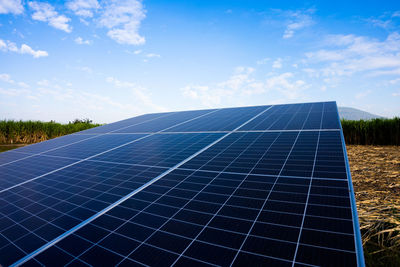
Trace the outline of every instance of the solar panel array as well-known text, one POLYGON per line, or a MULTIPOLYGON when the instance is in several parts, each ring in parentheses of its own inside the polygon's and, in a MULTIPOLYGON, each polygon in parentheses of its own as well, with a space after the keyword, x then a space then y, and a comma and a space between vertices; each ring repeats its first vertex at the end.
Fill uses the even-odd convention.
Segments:
POLYGON ((364 266, 361 241, 353 191, 343 136, 335 102, 250 107, 149 114, 91 129, 0 154, 0 264, 4 266, 13 265, 155 265, 185 266, 189 265, 246 266, 272 265, 287 266, 364 266))

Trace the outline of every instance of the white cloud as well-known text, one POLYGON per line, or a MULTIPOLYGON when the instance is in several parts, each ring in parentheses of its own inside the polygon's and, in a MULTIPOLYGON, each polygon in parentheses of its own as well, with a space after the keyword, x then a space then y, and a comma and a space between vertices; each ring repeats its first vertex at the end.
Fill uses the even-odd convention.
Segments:
POLYGON ((92 74, 93 72, 93 71, 90 67, 84 66, 80 67, 77 67, 77 71, 78 70, 85 72, 89 74, 92 74))
POLYGON ((267 63, 270 59, 268 58, 264 58, 262 59, 257 61, 256 64, 259 65, 263 65, 267 63))
POLYGON ((395 84, 400 83, 400 78, 395 78, 397 79, 390 80, 389 83, 391 84, 395 84))
POLYGON ((152 109, 152 110, 161 111, 159 112, 165 111, 165 108, 156 104, 152 101, 151 95, 147 92, 147 89, 141 86, 131 82, 121 81, 113 77, 107 77, 105 81, 111 84, 117 88, 126 88, 130 89, 133 94, 135 98, 135 102, 142 104, 152 109))
POLYGON ((44 22, 46 22, 51 26, 57 29, 59 29, 69 33, 72 31, 72 27, 68 24, 70 20, 71 19, 63 15, 59 15, 57 11, 56 12, 54 7, 47 3, 41 2, 30 2, 28 3, 29 7, 35 12, 32 15, 32 19, 44 22))
POLYGON ((75 42, 76 43, 80 45, 88 45, 92 44, 92 41, 90 40, 84 40, 83 38, 79 37, 78 37, 74 40, 75 42))
POLYGON ((283 59, 279 58, 275 60, 272 65, 272 68, 277 69, 283 68, 282 67, 282 60, 283 59))
POLYGON ((48 80, 44 79, 45 80, 41 80, 37 82, 37 85, 46 87, 50 85, 50 82, 48 80))
POLYGON ((9 74, 2 73, 4 74, 0 74, 0 81, 1 81, 13 84, 14 82, 11 78, 9 74))
POLYGON ((283 38, 286 39, 293 37, 294 33, 297 31, 310 26, 314 24, 311 15, 314 11, 315 10, 307 10, 305 11, 299 10, 297 11, 286 11, 285 14, 290 18, 283 35, 283 38))
POLYGON ((161 56, 161 55, 153 53, 146 54, 146 57, 149 58, 160 58, 161 56))
POLYGON ((15 14, 19 14, 23 13, 24 9, 22 5, 20 0, 0 0, 0 14, 6 14, 10 13, 15 14))
POLYGON ((317 63, 321 64, 320 73, 325 76, 336 76, 351 75, 358 72, 368 72, 370 76, 385 75, 395 75, 400 73, 400 34, 395 32, 388 35, 386 39, 381 41, 363 36, 349 35, 331 35, 322 43, 326 48, 317 51, 306 53, 306 63, 317 63))
POLYGON ((373 92, 371 91, 373 90, 365 90, 367 91, 360 92, 355 95, 356 100, 357 99, 361 99, 364 98, 373 92))
POLYGON ((122 0, 124 1, 109 0, 105 5, 103 14, 101 16, 99 23, 103 26, 109 29, 107 35, 118 43, 123 44, 136 45, 140 45, 145 43, 145 38, 139 34, 139 29, 141 22, 145 17, 145 11, 142 4, 140 0, 122 0))
POLYGON ((291 81, 295 74, 288 72, 284 73, 267 79, 265 83, 265 88, 267 89, 280 91, 286 98, 291 99, 295 99, 300 97, 302 92, 309 87, 305 81, 299 79, 294 81, 291 81))
POLYGON ((36 51, 34 50, 29 46, 23 43, 20 49, 20 53, 23 54, 29 54, 33 56, 35 58, 43 57, 48 56, 48 53, 46 51, 36 50, 36 51))
POLYGON ((48 56, 48 53, 46 51, 38 50, 34 50, 29 46, 23 43, 19 49, 16 44, 12 42, 8 41, 5 41, 0 39, 0 50, 6 52, 13 52, 21 54, 27 54, 31 55, 35 58, 44 57, 48 56))
POLYGON ((8 96, 22 96, 27 97, 31 96, 31 92, 32 93, 30 90, 24 89, 6 88, 1 88, 0 86, 0 94, 2 94, 8 96))
POLYGON ((97 0, 73 0, 66 3, 67 8, 71 10, 77 15, 83 17, 89 18, 93 17, 93 10, 96 10, 100 8, 100 6, 97 0))
POLYGON ((133 53, 136 55, 140 54, 141 52, 142 54, 142 50, 135 50, 133 53))
POLYGON ((23 82, 18 82, 18 85, 21 87, 25 88, 29 88, 30 86, 27 84, 23 82))
POLYGON ((229 101, 237 102, 244 98, 256 95, 263 95, 264 97, 269 94, 279 95, 285 99, 291 99, 300 98, 305 90, 310 86, 302 80, 294 79, 294 74, 289 72, 273 76, 263 80, 259 80, 254 78, 255 69, 247 67, 238 67, 230 78, 226 81, 211 85, 201 85, 191 84, 186 86, 181 89, 183 96, 199 101, 205 106, 210 107, 220 106, 229 101))

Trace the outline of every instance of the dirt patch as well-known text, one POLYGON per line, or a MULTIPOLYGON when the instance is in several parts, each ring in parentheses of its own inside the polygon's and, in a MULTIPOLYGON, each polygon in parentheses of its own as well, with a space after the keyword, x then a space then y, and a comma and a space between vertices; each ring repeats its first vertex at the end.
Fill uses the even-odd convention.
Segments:
POLYGON ((367 265, 372 266, 400 266, 400 146, 370 146, 348 145, 347 149, 354 187, 363 242, 366 261, 367 265))

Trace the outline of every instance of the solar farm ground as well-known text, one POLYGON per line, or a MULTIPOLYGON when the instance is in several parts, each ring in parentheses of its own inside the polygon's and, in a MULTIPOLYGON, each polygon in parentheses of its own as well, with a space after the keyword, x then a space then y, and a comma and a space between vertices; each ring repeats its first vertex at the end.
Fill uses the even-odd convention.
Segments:
POLYGON ((347 149, 356 199, 364 250, 364 254, 367 266, 400 266, 400 146, 383 146, 347 145, 347 149))

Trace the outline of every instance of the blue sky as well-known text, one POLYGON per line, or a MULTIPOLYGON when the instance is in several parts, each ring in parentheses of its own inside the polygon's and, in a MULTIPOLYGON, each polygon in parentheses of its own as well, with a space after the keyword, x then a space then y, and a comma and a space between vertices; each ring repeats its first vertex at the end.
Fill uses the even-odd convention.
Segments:
POLYGON ((396 1, 318 1, 200 1, 108 0, 34 1, 0 0, 0 119, 49 120, 67 122, 76 118, 88 118, 101 123, 115 121, 145 113, 206 108, 336 100, 340 106, 350 106, 388 117, 400 116, 400 2, 396 1))

